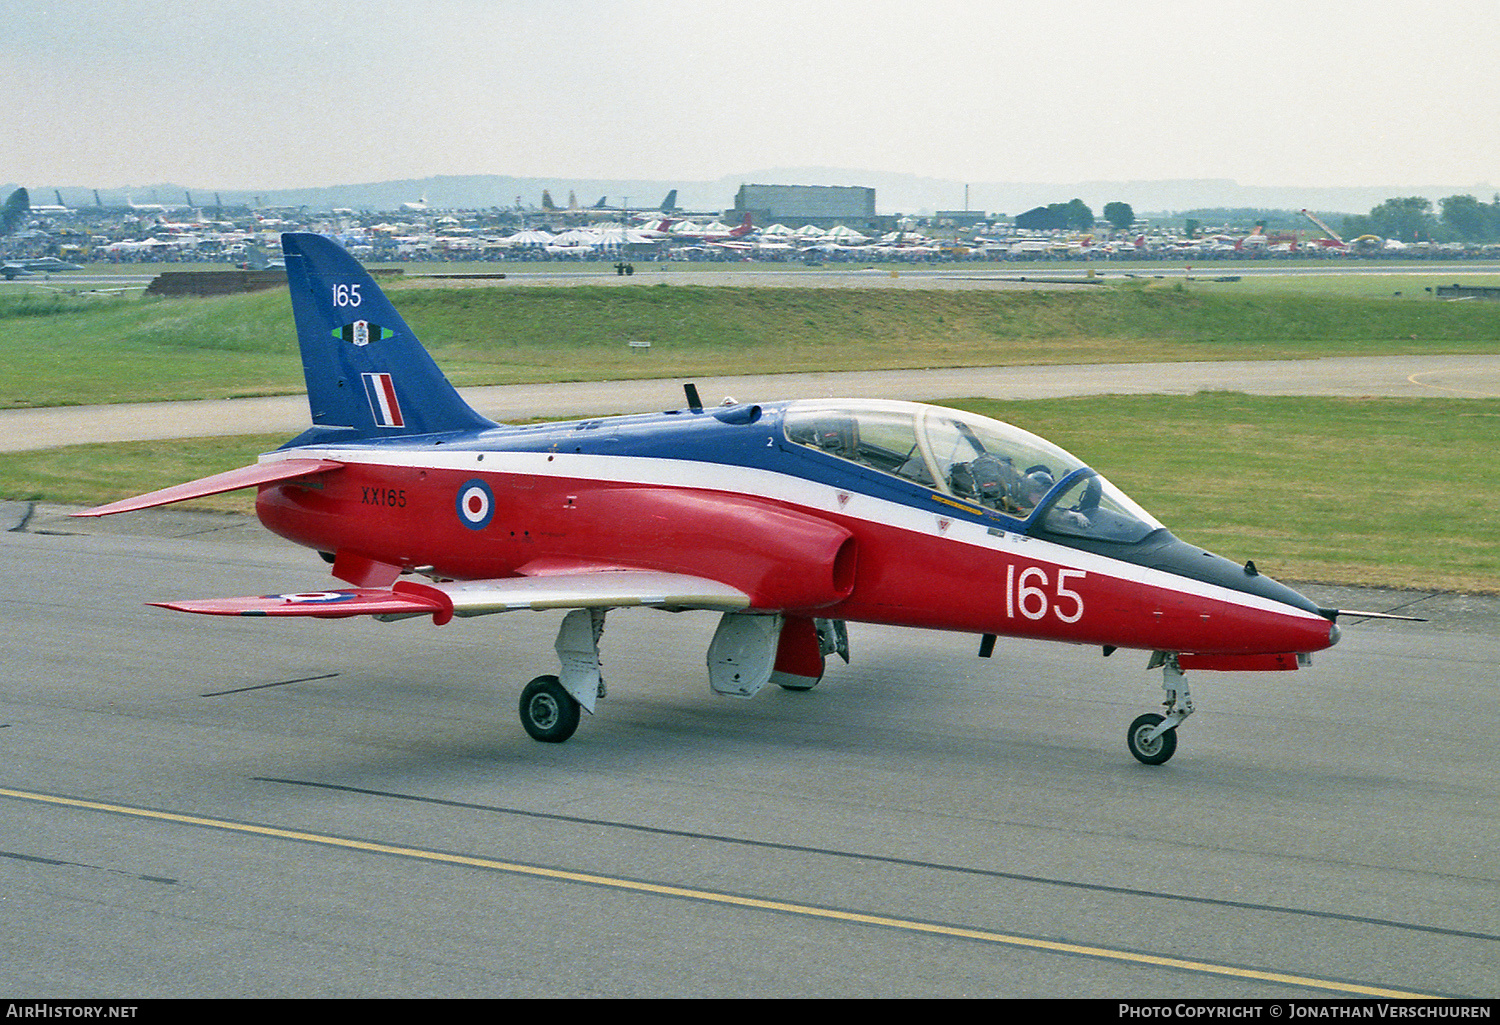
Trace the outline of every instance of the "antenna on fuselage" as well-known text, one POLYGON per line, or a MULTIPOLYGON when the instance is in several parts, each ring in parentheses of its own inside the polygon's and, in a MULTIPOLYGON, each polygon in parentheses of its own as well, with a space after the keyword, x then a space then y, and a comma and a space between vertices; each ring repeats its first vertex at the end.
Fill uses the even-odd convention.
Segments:
POLYGON ((695 383, 685 383, 684 388, 688 406, 691 412, 698 413, 703 412, 703 407, 695 383))

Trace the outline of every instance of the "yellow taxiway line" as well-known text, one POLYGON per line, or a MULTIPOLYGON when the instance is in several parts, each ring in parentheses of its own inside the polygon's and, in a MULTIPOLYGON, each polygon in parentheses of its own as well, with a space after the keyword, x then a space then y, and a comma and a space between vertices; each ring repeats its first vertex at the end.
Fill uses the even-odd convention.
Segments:
POLYGON ((838 921, 1067 954, 1370 997, 1392 999, 1432 999, 1432 995, 1357 984, 1086 945, 1046 940, 987 930, 880 915, 567 870, 269 826, 4 788, 0 788, 0 797, 245 834, 279 838, 337 848, 450 864, 626 891, 838 921))

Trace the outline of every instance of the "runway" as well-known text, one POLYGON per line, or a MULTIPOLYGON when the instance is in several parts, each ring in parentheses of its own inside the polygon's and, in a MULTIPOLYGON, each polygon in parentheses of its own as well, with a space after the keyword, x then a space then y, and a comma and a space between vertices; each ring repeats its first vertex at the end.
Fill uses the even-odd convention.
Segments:
MULTIPOLYGON (((924 400, 977 396, 1001 399, 1021 399, 1093 394, 1189 394, 1205 390, 1230 390, 1262 395, 1323 395, 1401 397, 1500 397, 1500 355, 1333 357, 1299 360, 1070 365, 748 375, 695 379, 700 394, 709 405, 728 395, 744 402, 843 396, 924 400)), ((265 433, 294 436, 309 425, 305 395, 278 397, 0 410, 0 452, 73 444, 265 433)), ((652 411, 684 406, 682 379, 640 380, 465 388, 462 394, 476 410, 497 421, 652 411)))
POLYGON ((1287 999, 1414 994, 1496 996, 1500 808, 1494 800, 1500 600, 1307 588, 1314 600, 1344 607, 1409 607, 1433 622, 1356 624, 1306 672, 1195 675, 1197 707, 1171 764, 1148 769, 1124 751, 1125 724, 1160 698, 1143 654, 1007 641, 981 661, 974 637, 851 626, 852 660, 807 694, 769 688, 748 702, 713 696, 702 659, 716 616, 612 612, 602 645, 610 694, 567 745, 532 743, 514 718, 520 685, 553 666, 556 615, 515 614, 454 623, 292 622, 179 616, 141 605, 151 599, 323 588, 327 567, 241 518, 167 511, 95 525, 39 508, 24 531, 0 534, 13 585, 0 603, 4 636, 0 795, 0 988, 17 995, 74 997, 771 996, 1207 997, 1287 999))

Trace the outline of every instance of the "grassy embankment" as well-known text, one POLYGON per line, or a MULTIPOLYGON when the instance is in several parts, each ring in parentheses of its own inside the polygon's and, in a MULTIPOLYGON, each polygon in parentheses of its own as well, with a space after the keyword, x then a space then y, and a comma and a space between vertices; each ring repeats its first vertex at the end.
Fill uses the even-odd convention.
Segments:
MULTIPOLYGON (((1339 353, 1496 351, 1500 310, 1490 305, 1217 294, 1157 287, 1079 293, 855 292, 673 288, 660 289, 403 290, 395 302, 460 383, 777 370, 1195 358, 1271 358, 1339 353), (630 337, 653 341, 649 357, 619 352, 630 337)), ((1500 476, 1493 454, 1500 434, 1500 400, 1358 400, 1200 395, 1192 397, 1140 396, 962 404, 1049 436, 1099 468, 1184 538, 1287 579, 1490 591, 1500 589, 1500 476)), ((3 400, 11 405, 45 379, 57 401, 98 401, 157 388, 151 396, 302 390, 284 295, 196 303, 118 304, 5 322, 3 400), (73 375, 34 365, 28 375, 11 357, 46 350, 73 375), (114 357, 101 371, 96 354, 114 357)), ((242 464, 286 438, 266 437, 76 447, 0 457, 0 497, 83 503, 140 492, 242 464)), ((245 511, 248 494, 206 500, 209 507, 245 511)))
MULTIPOLYGON (((1352 299, 1336 296, 1228 291, 1234 287, 1140 281, 1134 284, 1061 292, 727 288, 700 286, 543 288, 394 286, 394 303, 457 385, 692 376, 749 372, 1209 359, 1261 359, 1359 353, 1492 351, 1500 338, 1500 304, 1352 299), (652 343, 645 354, 630 349, 630 341, 652 343)), ((288 300, 283 292, 209 299, 164 301, 75 299, 57 295, 0 300, 0 407, 297 393, 303 388, 288 300)))
MULTIPOLYGON (((1471 591, 1500 591, 1500 509, 1490 496, 1500 493, 1500 463, 1488 457, 1500 435, 1500 400, 1360 400, 1205 393, 1193 396, 1119 396, 1009 402, 970 400, 951 403, 1014 422, 1054 440, 1098 468, 1181 537, 1240 562, 1252 558, 1266 573, 1293 580, 1471 591)), ((0 455, 0 496, 83 504, 119 498, 246 464, 287 439, 264 436, 70 447, 0 455)), ((199 508, 248 513, 254 492, 237 492, 192 503, 199 508)))

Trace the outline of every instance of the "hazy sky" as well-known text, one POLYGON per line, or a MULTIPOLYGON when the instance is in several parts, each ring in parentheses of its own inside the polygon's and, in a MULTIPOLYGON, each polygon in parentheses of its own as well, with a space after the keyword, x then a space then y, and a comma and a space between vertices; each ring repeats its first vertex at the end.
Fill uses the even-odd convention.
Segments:
POLYGON ((820 166, 910 173, 970 182, 1230 178, 1247 185, 1457 185, 1500 180, 1500 23, 1493 0, 1254 0, 544 0, 140 0, 0 1, 0 60, 7 99, 0 114, 0 181, 107 188, 170 181, 201 188, 285 188, 455 174, 704 180, 775 166, 820 166))

